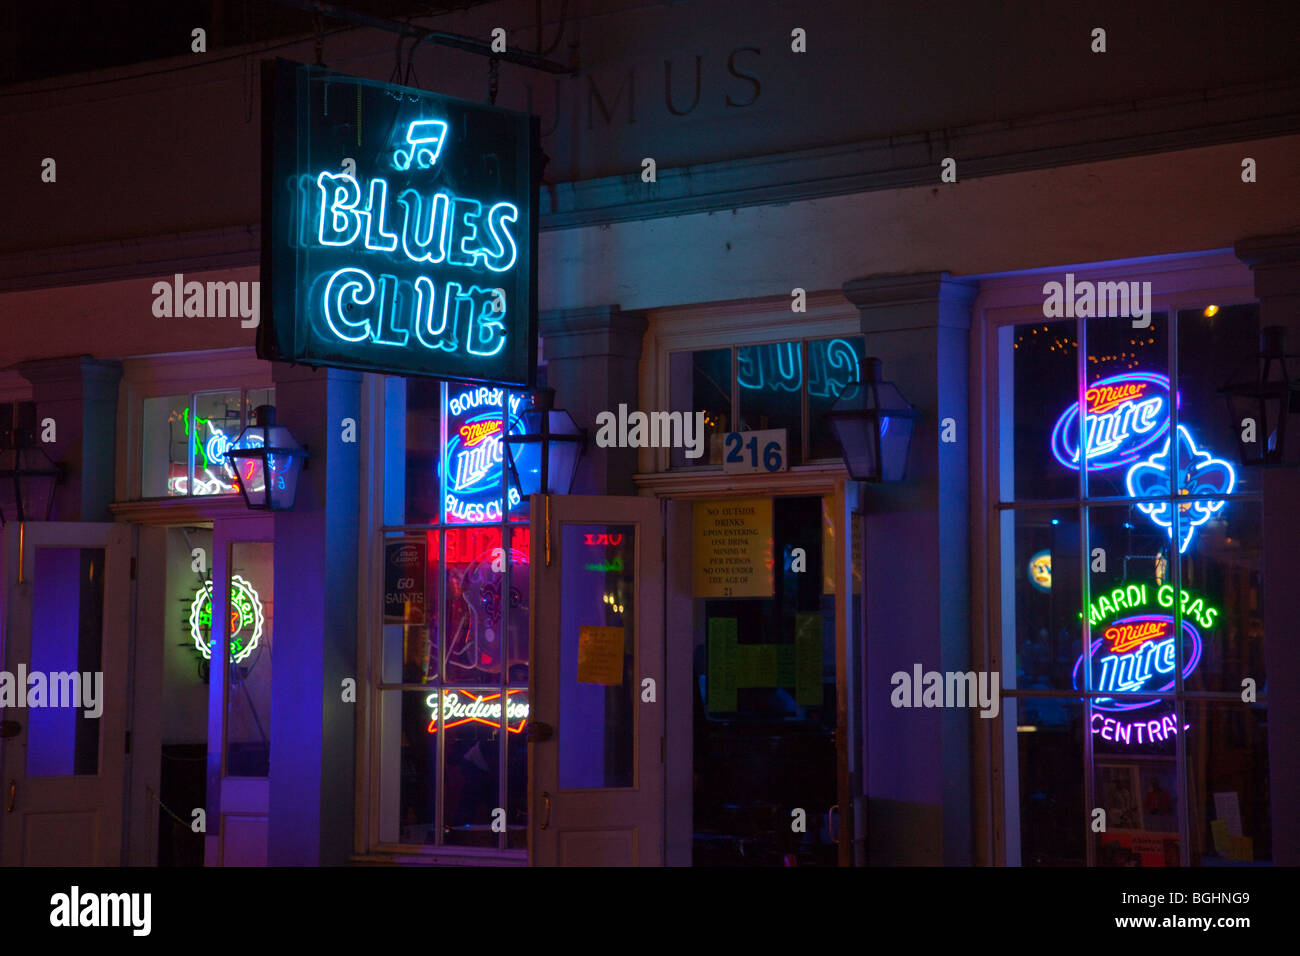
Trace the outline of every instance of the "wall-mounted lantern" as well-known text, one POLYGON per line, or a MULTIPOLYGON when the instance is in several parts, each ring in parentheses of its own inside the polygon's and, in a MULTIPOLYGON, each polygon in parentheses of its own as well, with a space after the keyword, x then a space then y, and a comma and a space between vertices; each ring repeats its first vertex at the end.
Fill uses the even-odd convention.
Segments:
POLYGON ((1234 377, 1219 390, 1227 400, 1231 428, 1237 439, 1240 461, 1247 466, 1295 467, 1300 464, 1300 374, 1296 363, 1300 355, 1286 353, 1286 329, 1280 326, 1270 326, 1261 330, 1259 354, 1251 361, 1252 369, 1234 377))
POLYGON ((255 423, 246 427, 228 449, 226 455, 233 483, 238 487, 249 509, 282 511, 292 509, 301 472, 309 455, 307 449, 296 441, 287 428, 275 423, 275 407, 263 404, 254 410, 255 423))
POLYGON ((894 383, 880 380, 880 360, 869 356, 862 365, 864 379, 845 386, 835 403, 827 414, 842 450, 846 466, 852 479, 869 482, 898 481, 904 477, 916 411, 904 398, 894 383))
POLYGON ((530 406, 522 410, 507 430, 506 440, 511 477, 524 497, 534 493, 567 494, 572 490, 578 463, 585 447, 587 433, 577 426, 567 411, 554 408, 554 389, 542 388, 533 392, 530 406))

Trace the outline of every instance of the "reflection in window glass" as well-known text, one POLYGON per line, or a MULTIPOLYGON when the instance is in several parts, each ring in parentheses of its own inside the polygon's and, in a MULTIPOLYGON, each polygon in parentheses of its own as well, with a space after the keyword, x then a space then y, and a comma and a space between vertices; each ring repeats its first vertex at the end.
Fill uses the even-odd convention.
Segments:
POLYGON ((188 448, 189 394, 149 398, 143 401, 142 437, 143 441, 142 496, 148 498, 182 495, 187 494, 189 465, 188 460, 188 448))
POLYGON ((861 381, 861 367, 865 357, 865 338, 861 335, 808 341, 808 378, 807 397, 809 412, 809 460, 842 458, 842 451, 826 416, 843 389, 849 383, 861 381))
POLYGON ((147 398, 142 402, 142 449, 141 496, 145 498, 238 494, 228 470, 226 452, 247 424, 253 420, 252 411, 257 405, 274 405, 274 387, 248 390, 232 389, 147 398))
POLYGON ((794 341, 741 347, 737 349, 736 379, 739 399, 737 431, 745 431, 783 428, 787 430, 787 447, 791 464, 802 463, 802 441, 803 351, 801 342, 794 341))
POLYGON ((732 348, 673 353, 670 357, 670 411, 705 412, 705 455, 692 459, 685 456, 685 449, 674 448, 671 455, 671 466, 678 467, 721 463, 723 451, 722 438, 732 427, 732 348))

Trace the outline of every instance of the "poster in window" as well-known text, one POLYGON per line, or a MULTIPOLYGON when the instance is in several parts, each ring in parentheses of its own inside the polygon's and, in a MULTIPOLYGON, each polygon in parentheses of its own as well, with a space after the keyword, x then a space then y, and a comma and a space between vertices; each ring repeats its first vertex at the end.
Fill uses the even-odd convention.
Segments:
POLYGON ((413 624, 422 625, 426 623, 426 582, 427 550, 425 541, 410 539, 385 543, 385 575, 384 624, 413 624))

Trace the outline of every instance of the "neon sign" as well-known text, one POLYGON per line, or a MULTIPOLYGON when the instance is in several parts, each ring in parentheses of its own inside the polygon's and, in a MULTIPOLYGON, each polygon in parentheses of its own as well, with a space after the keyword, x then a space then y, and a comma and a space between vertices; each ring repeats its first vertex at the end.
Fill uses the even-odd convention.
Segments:
MULTIPOLYGON (((1085 393, 1084 450, 1090 473, 1126 466, 1138 460, 1143 452, 1166 436, 1169 429, 1169 379, 1164 375, 1142 372, 1116 375, 1096 381, 1085 393)), ((1070 405, 1057 419, 1051 437, 1051 449, 1054 456, 1062 465, 1077 471, 1080 466, 1078 402, 1070 405)))
MULTIPOLYGON (((443 715, 447 729, 471 723, 477 723, 496 728, 501 726, 502 693, 484 694, 474 694, 473 699, 462 699, 460 691, 443 690, 441 694, 443 715)), ((506 690, 506 725, 509 733, 517 734, 523 731, 529 715, 529 705, 526 691, 522 689, 506 690)), ((430 719, 427 730, 429 734, 437 733, 439 718, 439 692, 427 695, 426 704, 430 709, 430 719)))
MULTIPOLYGON (((1089 608, 1089 623, 1095 625, 1104 622, 1089 648, 1093 690, 1105 694, 1165 693, 1174 690, 1180 639, 1184 658, 1182 676, 1185 681, 1198 667, 1203 651, 1203 639, 1197 626, 1211 628, 1220 612, 1202 597, 1166 584, 1151 587, 1145 583, 1128 583, 1100 596, 1089 608), (1180 634, 1174 615, 1147 610, 1153 597, 1158 608, 1172 610, 1177 602, 1183 615, 1180 634)), ((1091 731, 1106 740, 1126 744, 1163 742, 1179 730, 1173 711, 1137 720, 1126 719, 1128 714, 1154 707, 1169 707, 1168 699, 1100 696, 1092 699, 1091 731)), ((1084 690, 1083 655, 1079 655, 1071 675, 1074 689, 1084 690)))
MULTIPOLYGON (((237 663, 244 661, 259 645, 264 623, 261 598, 251 584, 239 575, 232 575, 229 605, 229 635, 231 660, 237 663)), ((211 659, 211 644, 208 638, 211 628, 213 582, 209 580, 197 592, 191 604, 190 617, 190 633, 196 647, 205 659, 211 659)))
MULTIPOLYGON (((1229 494, 1235 485, 1235 472, 1230 464, 1197 447, 1185 426, 1178 425, 1177 463, 1173 466, 1176 480, 1170 472, 1170 441, 1166 440, 1163 448, 1149 459, 1133 465, 1126 474, 1128 492, 1134 497, 1172 494, 1175 479, 1179 496, 1212 493, 1229 494)), ((1197 498, 1177 504, 1180 554, 1187 551, 1197 527, 1203 525, 1225 506, 1226 501, 1197 498)), ((1172 541, 1174 535, 1173 522, 1174 505, 1168 500, 1136 503, 1136 507, 1148 516, 1153 523, 1164 529, 1172 541)))
POLYGON ((266 74, 268 143, 265 155, 264 269, 271 275, 261 288, 272 320, 259 325, 258 354, 263 358, 375 371, 531 385, 536 359, 536 121, 524 114, 280 61, 266 74), (357 119, 341 125, 336 118, 341 108, 357 119))
POLYGON ((1027 571, 1029 580, 1032 586, 1043 592, 1050 592, 1052 584, 1052 570, 1051 551, 1046 549, 1035 553, 1029 560, 1027 571))
MULTIPOLYGON (((503 519, 502 486, 506 431, 503 420, 503 406, 507 394, 504 389, 482 386, 453 392, 449 389, 444 415, 448 425, 447 440, 442 454, 444 508, 449 522, 495 522, 503 519)), ((509 419, 513 427, 511 433, 522 431, 522 420, 519 416, 524 397, 518 394, 508 394, 509 419)), ((509 510, 513 511, 522 505, 522 496, 512 482, 505 492, 509 510)))

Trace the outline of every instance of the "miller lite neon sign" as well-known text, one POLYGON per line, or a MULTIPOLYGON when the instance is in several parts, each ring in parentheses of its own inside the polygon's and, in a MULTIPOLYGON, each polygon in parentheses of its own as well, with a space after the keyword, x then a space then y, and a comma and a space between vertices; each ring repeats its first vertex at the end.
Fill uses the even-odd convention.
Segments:
MULTIPOLYGON (((1089 472, 1094 472, 1127 466, 1139 460, 1145 450, 1158 443, 1168 434, 1170 422, 1170 385, 1167 377, 1156 373, 1138 372, 1111 376, 1093 383, 1085 393, 1086 409, 1083 432, 1083 456, 1087 459, 1089 472)), ((1080 469, 1080 450, 1079 407, 1076 401, 1057 418, 1051 437, 1051 451, 1060 463, 1074 470, 1080 469)))

